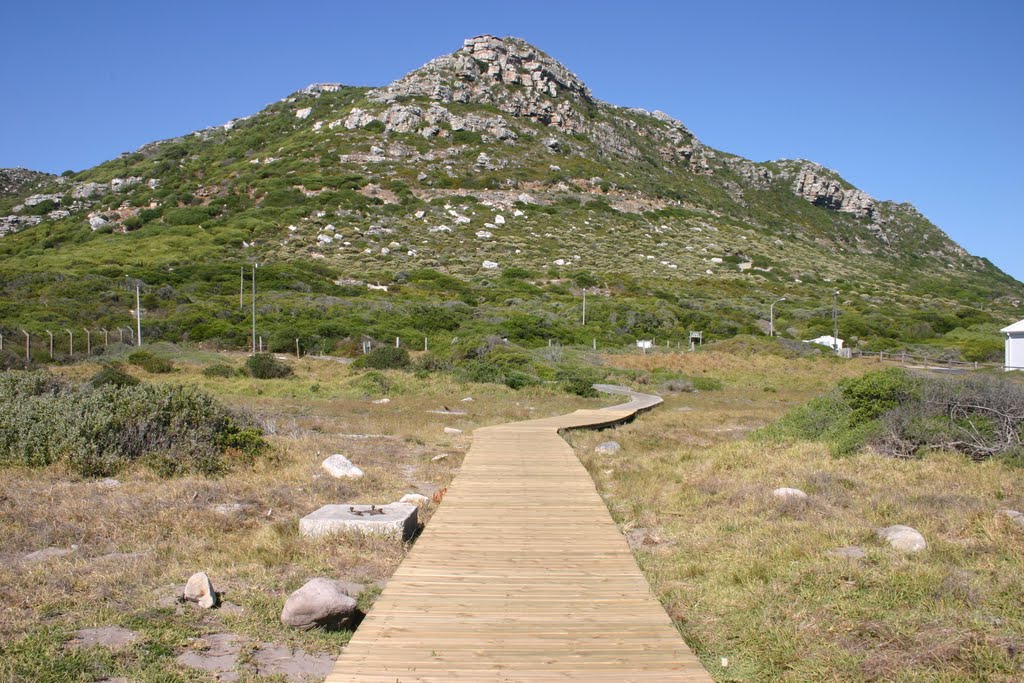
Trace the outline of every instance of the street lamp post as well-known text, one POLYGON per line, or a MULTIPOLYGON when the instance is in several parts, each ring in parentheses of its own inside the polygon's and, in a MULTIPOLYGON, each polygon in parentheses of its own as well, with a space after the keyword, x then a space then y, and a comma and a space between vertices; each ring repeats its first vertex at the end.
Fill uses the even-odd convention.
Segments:
POLYGON ((834 290, 833 309, 833 350, 838 353, 838 310, 837 305, 839 290, 834 290))
POLYGON ((140 286, 136 285, 136 314, 137 336, 137 346, 142 347, 141 315, 140 286))
POLYGON ((786 297, 782 297, 776 301, 771 304, 770 309, 770 337, 774 337, 774 306, 779 303, 786 301, 786 297))
POLYGON ((256 354, 257 350, 256 331, 256 271, 258 264, 254 262, 252 265, 252 353, 256 354))

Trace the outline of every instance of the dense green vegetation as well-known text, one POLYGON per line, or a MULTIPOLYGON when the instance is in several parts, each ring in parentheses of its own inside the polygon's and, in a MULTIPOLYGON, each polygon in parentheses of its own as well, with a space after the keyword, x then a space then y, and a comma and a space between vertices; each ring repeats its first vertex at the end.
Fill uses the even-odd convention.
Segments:
POLYGON ((899 457, 913 457, 928 451, 957 451, 977 460, 998 457, 1010 463, 1024 463, 1024 387, 1017 383, 985 376, 951 377, 913 374, 897 367, 841 381, 835 390, 796 409, 763 433, 767 438, 778 439, 792 438, 827 441, 834 455, 847 455, 867 445, 899 457))
POLYGON ((258 430, 246 424, 245 418, 224 408, 216 399, 193 388, 176 385, 153 385, 126 380, 123 372, 109 367, 97 374, 89 384, 75 384, 44 371, 0 373, 0 465, 44 466, 59 462, 83 476, 108 476, 135 462, 141 462, 163 475, 196 472, 213 475, 227 470, 233 462, 252 459, 268 449, 258 430))
MULTIPOLYGON (((0 331, 8 344, 29 329, 36 361, 49 360, 46 330, 58 332, 57 358, 68 356, 63 327, 115 330, 131 326, 136 286, 141 288, 144 338, 246 349, 252 330, 251 277, 257 275, 256 329, 271 352, 302 352, 356 354, 363 339, 440 347, 496 335, 521 346, 630 346, 637 338, 684 343, 690 330, 702 330, 709 340, 764 332, 773 301, 777 333, 800 340, 832 332, 832 291, 839 291, 840 334, 853 346, 873 350, 909 349, 971 360, 996 360, 1002 351, 997 329, 1019 316, 1012 303, 1024 299, 1024 287, 986 261, 965 255, 919 213, 901 205, 879 203, 877 222, 813 205, 791 192, 795 161, 757 165, 771 180, 754 182, 738 170, 750 163, 723 153, 712 160, 713 173, 695 173, 684 160, 667 162, 651 137, 669 125, 643 113, 601 105, 586 115, 640 150, 640 159, 612 154, 588 134, 569 135, 528 119, 515 119, 485 103, 448 104, 456 116, 503 117, 519 136, 504 142, 474 131, 446 129, 436 137, 389 131, 379 120, 360 128, 333 127, 356 107, 380 113, 363 88, 342 88, 336 92, 298 93, 243 121, 155 144, 53 183, 63 206, 72 206, 71 184, 135 177, 145 181, 93 198, 91 208, 0 238, 0 331), (108 221, 94 230, 86 221, 91 212, 108 221), (307 119, 294 116, 298 107, 312 107, 307 119), (587 321, 581 320, 584 289, 587 293, 587 321)), ((2 197, 0 213, 12 210, 20 197, 2 197)), ((433 103, 413 97, 404 104, 426 108, 433 103)))

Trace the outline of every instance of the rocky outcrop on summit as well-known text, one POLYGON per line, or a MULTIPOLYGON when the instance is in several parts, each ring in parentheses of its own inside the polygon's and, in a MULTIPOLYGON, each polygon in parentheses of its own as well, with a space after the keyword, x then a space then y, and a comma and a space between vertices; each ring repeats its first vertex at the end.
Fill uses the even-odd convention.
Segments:
POLYGON ((38 185, 43 181, 55 178, 53 175, 18 167, 19 168, 0 168, 0 197, 7 196, 18 196, 38 185))
POLYGON ((869 195, 855 188, 844 189, 839 181, 829 176, 824 168, 816 164, 807 163, 800 171, 792 187, 796 195, 818 206, 822 206, 863 218, 872 218, 875 213, 875 202, 869 195))
POLYGON ((578 106, 591 106, 595 103, 589 90, 578 77, 556 61, 522 40, 485 35, 465 40, 463 48, 454 53, 436 59, 385 88, 373 91, 367 95, 371 101, 390 103, 409 97, 426 97, 444 103, 454 102, 491 104, 513 116, 525 118, 574 134, 585 131, 585 119, 578 106))

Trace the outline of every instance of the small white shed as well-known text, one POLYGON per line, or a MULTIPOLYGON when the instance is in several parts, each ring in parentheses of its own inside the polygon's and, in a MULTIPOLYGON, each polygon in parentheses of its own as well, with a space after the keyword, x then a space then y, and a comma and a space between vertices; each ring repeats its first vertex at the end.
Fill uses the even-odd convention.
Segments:
POLYGON ((1005 348, 1005 366, 1006 370, 1018 369, 1019 370, 1024 370, 1024 319, 1001 330, 1002 333, 1006 335, 1005 348))
POLYGON ((814 339, 808 340, 804 340, 804 343, 816 344, 836 349, 844 349, 844 340, 835 338, 831 335, 825 335, 814 339))

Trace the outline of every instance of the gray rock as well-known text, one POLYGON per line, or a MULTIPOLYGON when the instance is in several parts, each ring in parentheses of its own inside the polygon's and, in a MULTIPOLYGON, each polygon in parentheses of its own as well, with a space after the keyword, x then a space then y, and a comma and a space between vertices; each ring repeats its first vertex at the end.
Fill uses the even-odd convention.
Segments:
POLYGON ((430 498, 421 494, 413 493, 409 493, 401 497, 398 502, 401 503, 411 503, 420 506, 425 505, 430 502, 430 498))
POLYGON ((337 582, 324 578, 313 578, 289 596, 286 601, 280 617, 282 624, 304 630, 318 627, 327 628, 339 628, 349 623, 356 614, 356 600, 347 594, 337 582))
POLYGON ((72 554, 77 550, 77 546, 73 546, 69 548, 50 547, 37 551, 28 554, 23 557, 23 561, 30 563, 38 563, 48 561, 54 559, 68 556, 72 554))
POLYGON ((212 511, 219 515, 228 516, 243 515, 248 506, 240 503, 224 503, 215 505, 212 507, 212 511))
POLYGON ((927 543, 923 535, 914 528, 902 525, 895 525, 877 530, 877 535, 880 540, 886 541, 895 549, 905 552, 918 552, 927 548, 927 543))
POLYGON ((408 540, 413 536, 418 528, 417 517, 418 506, 410 503, 392 503, 384 506, 368 505, 326 505, 299 520, 299 535, 306 537, 318 537, 331 534, 355 531, 367 534, 384 536, 399 541, 408 540))
POLYGON ((772 495, 778 498, 796 500, 806 499, 808 497, 806 493, 799 489, 786 487, 778 488, 772 491, 772 495))
POLYGON ((849 546, 832 550, 829 554, 834 556, 852 560, 858 560, 864 558, 867 554, 858 546, 849 546))
POLYGON ((107 224, 107 220, 100 216, 93 216, 88 219, 89 227, 94 231, 107 224))
POLYGON ((67 646, 71 648, 79 648, 101 646, 113 649, 122 649, 133 644, 140 639, 140 635, 132 630, 114 626, 84 629, 75 632, 74 637, 67 646))
POLYGON ((356 466, 342 454, 333 454, 322 462, 321 467, 331 476, 335 478, 360 478, 364 476, 364 472, 356 466))
POLYGON ((1016 510, 1008 509, 1002 509, 997 511, 997 516, 1005 518, 1014 523, 1021 526, 1024 526, 1024 513, 1016 510))
POLYGON ((189 579, 185 587, 183 594, 183 599, 188 602, 193 603, 199 607, 205 609, 209 609, 215 607, 218 602, 218 595, 208 575, 204 572, 199 572, 192 575, 189 579))
POLYGON ((445 426, 443 430, 445 434, 454 435, 462 434, 463 430, 455 428, 445 426))
POLYGON ((615 441, 608 441, 600 444, 594 449, 596 453, 604 455, 613 455, 619 453, 621 449, 621 445, 615 441))
POLYGON ((448 453, 444 453, 435 456, 431 458, 432 463, 433 462, 437 462, 445 460, 450 457, 448 453))
POLYGON ((91 182, 75 186, 72 191, 72 197, 76 199, 87 199, 97 195, 105 194, 108 191, 109 185, 91 182))
POLYGON ((258 649, 252 656, 251 661, 257 673, 264 676, 283 676, 292 683, 309 683, 318 682, 331 673, 336 657, 330 654, 311 654, 299 649, 294 649, 272 643, 261 643, 258 649))
POLYGON ((234 670, 237 664, 242 648, 241 638, 237 635, 232 633, 211 634, 192 643, 198 650, 191 650, 178 656, 175 660, 184 666, 213 673, 221 681, 227 681, 238 680, 238 675, 234 670))

